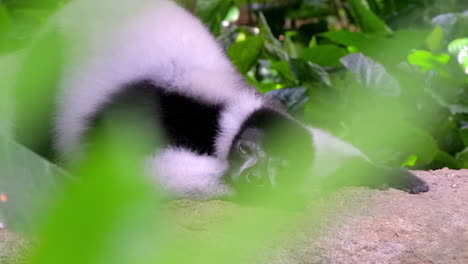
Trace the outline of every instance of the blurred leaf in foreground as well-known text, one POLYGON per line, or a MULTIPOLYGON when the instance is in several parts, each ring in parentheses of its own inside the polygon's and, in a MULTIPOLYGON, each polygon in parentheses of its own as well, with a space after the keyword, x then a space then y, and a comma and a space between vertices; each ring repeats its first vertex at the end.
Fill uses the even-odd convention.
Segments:
POLYGON ((148 178, 143 177, 143 168, 140 155, 140 151, 146 141, 139 137, 128 140, 133 133, 126 125, 101 130, 96 142, 85 159, 74 173, 80 178, 80 182, 68 189, 63 198, 58 201, 41 237, 37 250, 30 263, 58 264, 67 263, 116 263, 152 263, 160 248, 158 237, 162 220, 157 213, 158 196, 148 178), (114 133, 103 133, 108 129, 114 133))
POLYGON ((439 25, 437 25, 428 36, 426 39, 426 44, 428 48, 432 51, 436 51, 440 49, 442 47, 444 40, 444 33, 442 27, 439 25))
POLYGON ((10 29, 10 19, 8 11, 3 4, 0 3, 0 35, 3 35, 7 33, 10 29))
POLYGON ((365 56, 361 53, 354 53, 342 58, 341 61, 346 68, 353 73, 357 74, 357 78, 360 83, 366 88, 373 92, 377 95, 388 96, 397 96, 400 94, 401 90, 400 86, 397 80, 388 73, 382 65, 365 56))
POLYGON ((444 67, 449 61, 451 57, 447 54, 441 54, 437 55, 425 50, 416 50, 408 56, 408 62, 413 65, 417 66, 424 72, 431 70, 437 70, 444 74, 448 74, 444 67))
POLYGON ((37 232, 37 228, 43 223, 43 218, 49 208, 50 202, 60 194, 65 184, 73 180, 71 176, 58 167, 39 156, 22 146, 4 137, 0 137, 0 192, 8 197, 8 201, 0 204, 0 210, 10 229, 22 233, 33 233, 37 232))

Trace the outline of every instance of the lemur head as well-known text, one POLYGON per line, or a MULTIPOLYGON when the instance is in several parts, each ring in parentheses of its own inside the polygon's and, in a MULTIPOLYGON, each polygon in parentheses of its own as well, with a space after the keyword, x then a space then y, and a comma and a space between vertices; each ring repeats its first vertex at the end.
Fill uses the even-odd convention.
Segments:
POLYGON ((312 137, 308 130, 296 121, 284 114, 268 109, 262 109, 255 112, 248 118, 235 138, 231 147, 229 156, 230 168, 226 179, 233 184, 236 189, 241 192, 245 190, 282 190, 296 187, 307 173, 312 165, 313 151, 312 137))

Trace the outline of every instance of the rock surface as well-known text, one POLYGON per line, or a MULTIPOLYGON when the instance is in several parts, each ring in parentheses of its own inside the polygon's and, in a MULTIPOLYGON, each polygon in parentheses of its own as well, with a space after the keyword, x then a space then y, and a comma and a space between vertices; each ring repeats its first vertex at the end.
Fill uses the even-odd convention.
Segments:
MULTIPOLYGON (((264 263, 375 263, 468 263, 468 170, 457 170, 442 169, 434 171, 418 171, 414 172, 429 183, 431 190, 427 193, 413 195, 392 189, 382 191, 355 187, 344 188, 320 200, 306 213, 290 212, 292 218, 301 218, 300 225, 289 238, 278 245, 267 247, 268 258, 262 257, 264 263)), ((243 207, 223 201, 195 202, 186 200, 170 202, 165 209, 174 216, 180 229, 202 239, 215 239, 224 236, 212 228, 234 216, 252 214, 264 209, 243 207)), ((0 263, 19 263, 18 253, 25 248, 24 240, 5 230, 0 230, 0 263)), ((285 229, 278 232, 291 232, 285 229)))

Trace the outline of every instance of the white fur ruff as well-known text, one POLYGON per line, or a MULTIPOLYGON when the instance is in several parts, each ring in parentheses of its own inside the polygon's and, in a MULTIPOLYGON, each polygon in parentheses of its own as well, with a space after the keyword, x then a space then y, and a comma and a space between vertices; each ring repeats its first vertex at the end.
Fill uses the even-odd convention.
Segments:
MULTIPOLYGON (((92 32, 86 35, 70 36, 70 43, 88 43, 77 47, 72 45, 64 76, 61 81, 62 93, 59 98, 60 103, 56 122, 57 148, 65 157, 75 149, 80 141, 80 136, 86 129, 86 118, 95 112, 97 108, 108 100, 111 94, 119 90, 124 85, 137 80, 146 79, 161 87, 211 103, 229 103, 234 98, 250 92, 253 88, 247 87, 218 44, 199 20, 170 1, 160 0, 149 3, 139 0, 145 4, 140 8, 133 8, 134 14, 124 16, 123 22, 118 16, 113 19, 108 15, 97 23, 97 27, 87 26, 92 32)), ((81 25, 82 18, 72 23, 67 21, 68 10, 64 10, 57 20, 66 26, 63 30, 72 32, 81 25)))
POLYGON ((151 175, 158 175, 155 179, 162 188, 172 194, 178 197, 183 197, 201 199, 207 199, 215 197, 230 195, 232 192, 229 187, 222 182, 222 177, 226 171, 228 166, 227 162, 209 155, 200 155, 181 148, 168 148, 158 153, 153 157, 148 160, 149 171, 151 175))

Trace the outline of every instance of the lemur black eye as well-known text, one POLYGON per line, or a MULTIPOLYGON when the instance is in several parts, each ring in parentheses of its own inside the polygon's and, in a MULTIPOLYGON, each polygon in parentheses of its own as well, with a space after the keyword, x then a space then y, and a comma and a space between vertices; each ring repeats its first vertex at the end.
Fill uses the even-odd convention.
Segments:
POLYGON ((238 147, 239 151, 242 155, 251 155, 253 152, 251 146, 246 142, 240 142, 238 147))

